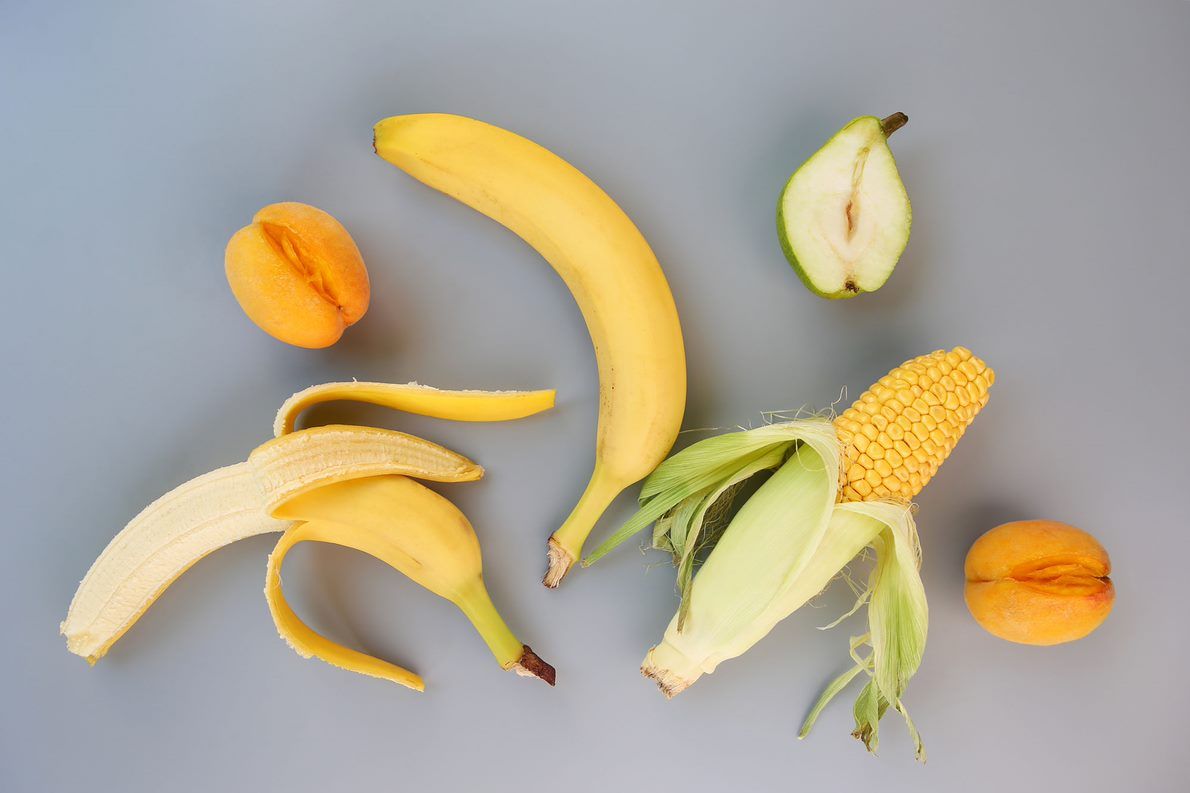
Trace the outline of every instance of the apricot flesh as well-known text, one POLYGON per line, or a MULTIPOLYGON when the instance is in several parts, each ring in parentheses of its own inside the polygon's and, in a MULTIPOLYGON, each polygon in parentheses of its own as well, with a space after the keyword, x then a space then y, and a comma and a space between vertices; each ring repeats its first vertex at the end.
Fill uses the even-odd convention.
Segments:
POLYGON ((965 561, 965 600, 972 615, 984 629, 996 636, 1014 642, 1033 645, 1052 645, 1076 640, 1089 634, 1106 619, 1114 603, 1115 590, 1110 578, 1111 566, 1107 552, 1091 535, 1075 527, 1055 521, 1033 520, 1005 523, 985 533, 972 546, 965 561))
POLYGON ((370 293, 368 274, 360 252, 347 230, 331 215, 315 207, 294 201, 268 205, 255 214, 252 223, 236 232, 229 241, 225 256, 225 270, 233 294, 248 317, 260 328, 281 341, 304 348, 325 348, 337 342, 346 328, 360 319, 368 308, 370 293))

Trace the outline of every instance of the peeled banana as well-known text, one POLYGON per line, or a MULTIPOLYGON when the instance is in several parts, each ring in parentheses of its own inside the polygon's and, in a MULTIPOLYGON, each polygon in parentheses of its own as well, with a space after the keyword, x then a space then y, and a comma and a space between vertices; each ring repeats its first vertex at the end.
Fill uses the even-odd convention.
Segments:
POLYGON ((650 247, 632 221, 598 185, 557 155, 512 132, 469 118, 445 114, 393 116, 378 123, 373 131, 376 153, 420 181, 451 196, 508 227, 538 251, 565 281, 582 310, 595 348, 600 377, 600 405, 595 467, 589 484, 567 520, 550 538, 545 586, 556 587, 582 553, 584 541, 613 499, 625 488, 646 476, 661 462, 675 440, 684 414, 686 390, 685 354, 677 312, 666 279, 650 247))
POLYGON ((473 481, 483 477, 483 468, 463 456, 424 439, 391 430, 349 426, 326 426, 292 432, 295 418, 308 404, 340 398, 360 399, 427 415, 473 420, 499 420, 530 415, 553 405, 553 391, 517 392, 440 391, 425 386, 346 383, 317 386, 288 399, 276 418, 280 436, 257 447, 246 461, 210 472, 177 487, 148 506, 111 541, 82 581, 61 627, 69 649, 94 664, 178 576, 208 553, 244 537, 269 532, 284 532, 268 566, 266 596, 279 631, 301 655, 316 655, 336 665, 421 689, 421 679, 411 672, 332 643, 307 628, 286 605, 280 591, 279 566, 289 548, 305 539, 332 542, 374 554, 441 596, 454 601, 474 623, 504 668, 538 676, 553 684, 554 670, 514 638, 494 609, 483 586, 478 543, 468 521, 447 501, 407 477, 443 482, 473 481))

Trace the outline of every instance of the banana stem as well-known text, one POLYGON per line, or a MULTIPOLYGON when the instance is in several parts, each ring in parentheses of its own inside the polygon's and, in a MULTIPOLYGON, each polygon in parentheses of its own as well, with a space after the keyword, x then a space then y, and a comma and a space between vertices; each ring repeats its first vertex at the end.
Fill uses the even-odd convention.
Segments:
POLYGON ((596 523, 611 503, 623 489, 623 485, 609 477, 604 469, 597 463, 587 487, 569 516, 560 528, 550 537, 548 545, 548 568, 542 583, 549 588, 556 588, 582 554, 583 545, 596 523))
POLYGON ((513 634, 496 609, 481 579, 475 587, 461 596, 455 603, 472 623, 502 668, 515 671, 521 675, 538 677, 553 686, 555 682, 555 670, 525 645, 513 634))

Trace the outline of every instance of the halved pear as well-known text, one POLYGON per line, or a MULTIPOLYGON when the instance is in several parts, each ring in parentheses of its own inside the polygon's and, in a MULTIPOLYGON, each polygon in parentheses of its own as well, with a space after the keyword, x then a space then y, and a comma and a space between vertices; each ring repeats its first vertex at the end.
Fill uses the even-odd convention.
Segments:
POLYGON ((806 286, 818 295, 833 299, 848 298, 880 288, 890 276, 909 240, 912 216, 909 199, 886 139, 909 120, 903 113, 896 113, 882 120, 871 116, 857 118, 846 125, 796 171, 785 186, 778 203, 778 232, 784 253, 806 286))

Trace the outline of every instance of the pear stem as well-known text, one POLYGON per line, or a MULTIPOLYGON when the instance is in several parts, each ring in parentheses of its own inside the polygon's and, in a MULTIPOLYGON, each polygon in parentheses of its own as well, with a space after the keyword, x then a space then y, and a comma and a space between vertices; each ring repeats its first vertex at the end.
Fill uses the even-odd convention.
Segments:
POLYGON ((909 120, 907 115, 901 112, 897 112, 881 120, 880 124, 883 132, 886 138, 890 137, 893 133, 905 125, 909 120))

